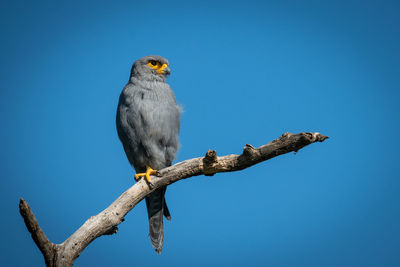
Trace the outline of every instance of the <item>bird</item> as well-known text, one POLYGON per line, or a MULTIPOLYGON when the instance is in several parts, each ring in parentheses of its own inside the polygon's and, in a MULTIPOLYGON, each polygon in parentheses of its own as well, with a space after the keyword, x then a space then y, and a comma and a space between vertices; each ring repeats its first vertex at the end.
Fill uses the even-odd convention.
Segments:
MULTIPOLYGON (((179 145, 178 135, 180 128, 180 119, 181 109, 171 88, 165 81, 170 72, 169 61, 161 56, 151 55, 136 60, 132 66, 129 80, 121 92, 117 109, 116 124, 118 135, 130 164, 136 171, 135 177, 136 181, 142 177, 151 185, 150 175, 154 175, 159 170, 171 165, 176 156, 179 145)), ((166 186, 162 186, 151 193, 145 198, 149 222, 149 234, 152 245, 159 255, 162 251, 164 240, 164 231, 163 214, 168 220, 172 220, 165 199, 166 186)))

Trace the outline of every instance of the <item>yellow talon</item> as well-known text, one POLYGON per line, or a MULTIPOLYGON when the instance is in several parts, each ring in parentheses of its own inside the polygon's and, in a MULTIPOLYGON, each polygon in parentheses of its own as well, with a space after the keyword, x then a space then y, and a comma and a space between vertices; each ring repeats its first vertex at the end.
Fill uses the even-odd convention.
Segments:
POLYGON ((135 174, 135 177, 134 175, 136 181, 138 181, 139 177, 146 177, 146 179, 148 183, 151 183, 150 175, 153 175, 157 173, 157 171, 152 169, 151 167, 147 166, 146 167, 146 172, 144 173, 139 173, 135 174))

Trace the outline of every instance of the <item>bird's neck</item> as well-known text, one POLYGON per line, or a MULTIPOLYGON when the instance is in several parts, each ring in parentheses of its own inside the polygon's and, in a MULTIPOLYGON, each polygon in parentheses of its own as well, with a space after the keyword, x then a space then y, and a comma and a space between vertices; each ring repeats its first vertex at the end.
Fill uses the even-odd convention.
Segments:
POLYGON ((130 78, 130 82, 135 85, 137 85, 143 88, 151 89, 156 88, 161 88, 165 86, 166 85, 165 81, 154 80, 150 79, 142 79, 141 77, 137 77, 133 76, 130 78))
POLYGON ((145 81, 150 82, 155 82, 153 81, 160 82, 165 82, 166 78, 165 76, 161 75, 141 75, 137 73, 132 75, 131 75, 130 79, 133 83, 133 80, 145 81))

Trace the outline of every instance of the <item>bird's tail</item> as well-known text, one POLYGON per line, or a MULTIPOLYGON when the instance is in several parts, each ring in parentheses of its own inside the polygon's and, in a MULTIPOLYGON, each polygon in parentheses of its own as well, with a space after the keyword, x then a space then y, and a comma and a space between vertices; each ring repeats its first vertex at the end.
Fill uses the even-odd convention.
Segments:
POLYGON ((164 194, 165 196, 166 187, 162 187, 157 189, 150 194, 146 199, 146 204, 148 213, 149 221, 149 233, 152 244, 157 253, 160 254, 162 250, 163 246, 164 236, 163 215, 169 220, 171 219, 170 214, 168 208, 166 204, 164 194))

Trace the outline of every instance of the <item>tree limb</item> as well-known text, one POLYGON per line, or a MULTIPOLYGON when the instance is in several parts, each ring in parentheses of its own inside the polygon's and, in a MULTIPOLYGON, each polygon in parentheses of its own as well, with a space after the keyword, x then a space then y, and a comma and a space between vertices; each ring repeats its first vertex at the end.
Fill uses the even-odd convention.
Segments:
POLYGON ((116 233, 118 229, 117 226, 123 221, 127 213, 131 210, 144 198, 150 193, 159 187, 171 184, 183 179, 204 174, 210 176, 220 172, 230 172, 244 169, 261 162, 289 152, 295 152, 304 147, 315 142, 322 142, 329 137, 316 133, 301 133, 295 134, 285 133, 279 138, 265 145, 255 148, 248 144, 246 144, 241 155, 230 155, 218 157, 216 151, 210 150, 206 153, 205 157, 194 158, 180 162, 172 166, 159 170, 157 176, 151 176, 152 186, 149 186, 143 178, 126 191, 107 208, 95 216, 90 217, 80 228, 61 244, 55 244, 50 242, 40 228, 35 217, 25 199, 20 199, 20 212, 31 235, 36 244, 44 256, 45 260, 47 266, 72 266, 75 260, 86 247, 97 238, 103 235, 108 235, 116 233))
POLYGON ((46 236, 41 229, 31 209, 26 201, 21 197, 19 205, 19 209, 20 213, 24 220, 26 226, 28 230, 31 234, 32 238, 44 256, 45 260, 47 266, 53 266, 56 245, 50 242, 46 236))

